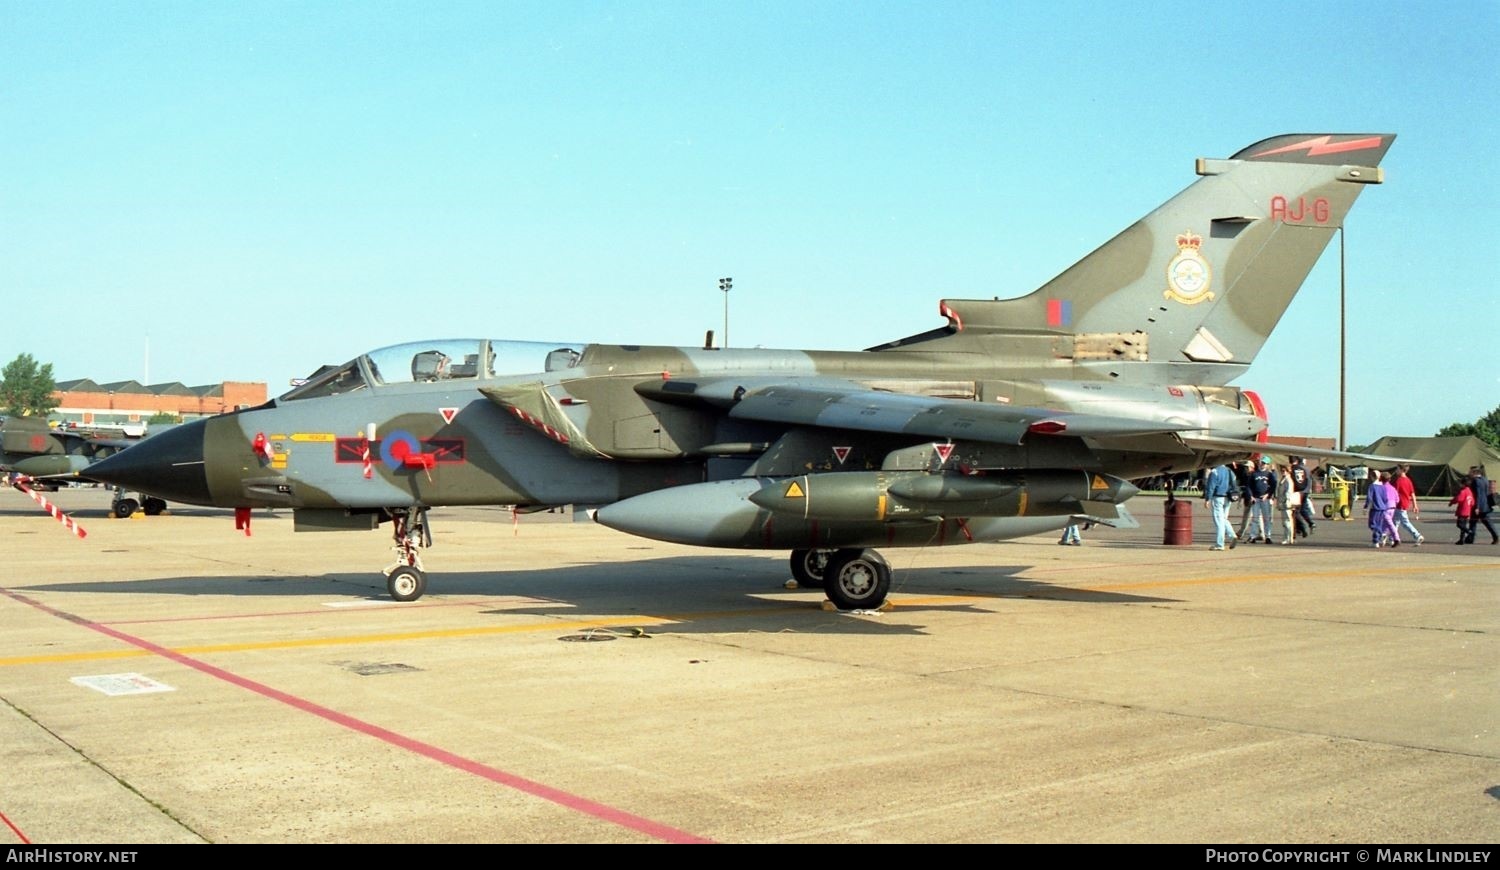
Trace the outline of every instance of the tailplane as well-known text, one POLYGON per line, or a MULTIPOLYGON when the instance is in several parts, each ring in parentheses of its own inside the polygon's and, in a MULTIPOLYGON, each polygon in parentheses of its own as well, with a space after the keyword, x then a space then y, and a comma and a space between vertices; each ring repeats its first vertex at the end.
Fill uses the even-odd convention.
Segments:
POLYGON ((960 350, 986 353, 1000 363, 1015 355, 1018 365, 1044 348, 1063 377, 1108 378, 1123 382, 1225 384, 1248 368, 1366 185, 1384 180, 1379 166, 1395 134, 1287 134, 1263 140, 1226 159, 1198 159, 1194 183, 1031 294, 1010 300, 942 300, 940 311, 950 321, 946 327, 886 344, 870 350, 960 350))

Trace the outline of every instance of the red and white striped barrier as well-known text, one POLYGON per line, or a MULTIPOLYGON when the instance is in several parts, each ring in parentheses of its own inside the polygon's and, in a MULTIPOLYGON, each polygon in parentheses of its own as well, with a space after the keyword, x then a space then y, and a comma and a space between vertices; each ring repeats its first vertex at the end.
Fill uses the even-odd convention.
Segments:
POLYGON ((31 478, 24 476, 17 476, 13 482, 15 487, 28 495, 45 510, 79 538, 86 538, 86 531, 73 519, 27 485, 31 478))
POLYGON ((376 423, 369 422, 363 436, 361 454, 363 469, 363 477, 367 480, 373 479, 373 466, 371 444, 376 438, 376 423))

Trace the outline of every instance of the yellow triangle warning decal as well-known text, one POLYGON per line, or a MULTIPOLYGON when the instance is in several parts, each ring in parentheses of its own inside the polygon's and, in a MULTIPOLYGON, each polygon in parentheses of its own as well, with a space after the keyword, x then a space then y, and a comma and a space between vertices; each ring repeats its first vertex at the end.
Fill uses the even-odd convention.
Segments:
POLYGON ((1095 474, 1092 479, 1091 486, 1091 490, 1108 490, 1108 485, 1102 476, 1098 474, 1095 474))
POLYGON ((802 498, 806 496, 803 490, 796 481, 792 481, 788 486, 786 491, 783 497, 790 498, 802 498))

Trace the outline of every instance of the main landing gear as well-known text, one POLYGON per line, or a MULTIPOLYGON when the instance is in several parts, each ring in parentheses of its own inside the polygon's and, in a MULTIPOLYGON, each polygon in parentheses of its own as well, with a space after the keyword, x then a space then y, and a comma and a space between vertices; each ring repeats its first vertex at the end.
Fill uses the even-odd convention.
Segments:
POLYGON ((157 497, 145 496, 139 501, 126 495, 124 489, 116 487, 112 498, 110 510, 114 517, 123 519, 131 517, 139 510, 143 511, 147 516, 156 516, 165 512, 168 506, 166 501, 157 497))
POLYGON ((831 549, 799 549, 791 551, 790 566, 793 577, 802 588, 824 588, 826 567, 830 558, 836 551, 831 549))
POLYGON ((418 600, 425 592, 427 580, 417 548, 432 546, 432 541, 427 518, 428 509, 424 507, 414 508, 389 508, 393 523, 394 550, 397 560, 383 571, 387 579, 388 592, 393 599, 400 602, 408 602, 418 600))
POLYGON ((800 586, 823 589, 831 602, 841 610, 877 610, 885 601, 891 582, 890 566, 878 552, 872 549, 845 548, 841 549, 795 549, 791 555, 791 571, 800 586))

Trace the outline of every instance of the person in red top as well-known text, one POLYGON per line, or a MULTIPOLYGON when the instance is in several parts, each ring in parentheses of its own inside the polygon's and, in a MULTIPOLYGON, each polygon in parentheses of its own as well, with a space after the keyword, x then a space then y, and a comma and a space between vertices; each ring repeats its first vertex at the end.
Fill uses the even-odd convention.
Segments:
POLYGON ((1468 484, 1469 480, 1465 478, 1464 483, 1450 500, 1449 505, 1456 505, 1455 518, 1459 531, 1459 537, 1456 543, 1461 544, 1470 543, 1467 539, 1475 501, 1472 491, 1468 484))
POLYGON ((1425 540, 1412 521, 1412 514, 1419 514, 1419 507, 1415 497, 1415 488, 1408 474, 1409 465, 1399 465, 1393 473, 1391 482, 1398 493, 1398 503, 1394 513, 1394 522, 1398 529, 1405 529, 1415 538, 1415 545, 1420 546, 1425 540))

